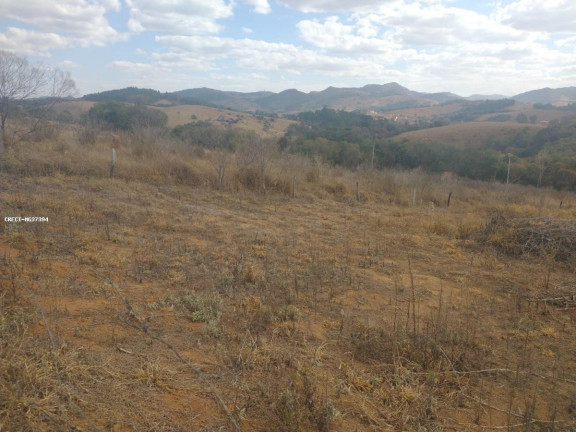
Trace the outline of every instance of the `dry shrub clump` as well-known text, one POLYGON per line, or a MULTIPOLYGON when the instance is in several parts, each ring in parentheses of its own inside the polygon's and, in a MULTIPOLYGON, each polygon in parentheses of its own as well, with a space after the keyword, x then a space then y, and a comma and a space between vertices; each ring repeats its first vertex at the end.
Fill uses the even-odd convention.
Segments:
POLYGON ((501 211, 492 211, 489 216, 486 226, 474 235, 480 243, 489 245, 511 256, 517 256, 528 255, 533 256, 552 255, 557 262, 573 262, 576 258, 576 222, 547 217, 523 218, 516 218, 505 214, 501 211))

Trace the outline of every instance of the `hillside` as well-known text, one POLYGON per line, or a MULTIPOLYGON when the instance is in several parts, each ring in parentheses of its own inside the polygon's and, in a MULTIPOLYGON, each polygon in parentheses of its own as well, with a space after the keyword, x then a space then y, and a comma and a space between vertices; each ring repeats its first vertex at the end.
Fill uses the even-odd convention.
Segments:
POLYGON ((77 144, 72 126, 62 126, 57 137, 21 143, 3 157, 0 185, 0 423, 7 431, 132 431, 219 432, 453 431, 522 429, 569 431, 576 427, 573 414, 576 337, 575 219, 576 195, 544 189, 449 179, 416 171, 347 170, 260 148, 240 147, 237 153, 189 150, 170 140, 148 149, 137 141, 127 141, 119 150, 114 179, 109 177, 110 139, 103 135, 90 147, 77 144), (226 167, 222 188, 218 187, 219 166, 226 167), (18 216, 39 218, 28 222, 4 218, 18 216))
MULTIPOLYGON (((358 88, 343 88, 329 87, 322 91, 302 92, 296 89, 290 89, 277 93, 267 91, 249 92, 224 91, 207 88, 190 89, 167 93, 162 93, 155 90, 130 87, 123 89, 107 91, 83 96, 83 100, 97 102, 117 101, 133 103, 138 102, 150 105, 204 105, 219 108, 228 108, 240 111, 261 111, 280 114, 293 113, 321 109, 325 106, 332 109, 374 111, 384 111, 442 105, 448 102, 464 100, 473 101, 502 99, 506 96, 492 95, 474 95, 467 99, 450 92, 429 93, 414 91, 393 82, 385 84, 371 84, 358 88)), ((532 104, 537 103, 565 105, 576 101, 576 90, 572 87, 554 89, 542 89, 524 93, 510 98, 519 102, 532 104)))
POLYGON ((413 140, 428 142, 439 142, 457 146, 474 147, 482 147, 487 145, 496 141, 512 141, 517 134, 527 130, 530 134, 534 134, 545 127, 541 125, 482 121, 484 122, 475 122, 457 123, 445 126, 430 128, 407 132, 398 135, 393 138, 394 141, 413 140))
POLYGON ((421 106, 434 105, 451 100, 458 100, 459 96, 449 93, 421 93, 410 90, 396 83, 390 83, 382 85, 367 85, 361 88, 343 88, 329 87, 325 90, 306 93, 293 89, 286 90, 279 93, 264 92, 250 93, 227 92, 208 89, 194 89, 175 92, 180 97, 191 97, 222 106, 240 110, 263 111, 273 113, 292 113, 315 110, 325 107, 336 109, 352 110, 361 109, 391 109, 406 106, 421 106))
MULTIPOLYGON (((176 106, 158 107, 153 107, 168 114, 168 127, 172 127, 198 121, 206 121, 219 126, 253 131, 267 137, 277 137, 285 133, 288 127, 295 122, 285 119, 251 114, 198 105, 174 105, 176 106)), ((77 121, 97 102, 81 101, 68 101, 57 103, 54 107, 56 117, 65 112, 69 113, 70 117, 77 121)))
POLYGON ((178 105, 180 106, 163 107, 158 109, 165 112, 168 116, 168 127, 172 127, 196 121, 207 121, 215 125, 237 128, 256 132, 264 136, 273 136, 278 137, 284 134, 293 121, 286 119, 227 110, 202 106, 188 105, 178 105))
POLYGON ((514 96, 515 100, 526 103, 534 104, 538 103, 543 104, 551 104, 560 106, 569 104, 576 103, 576 87, 567 87, 565 88, 555 89, 547 88, 530 91, 514 96))
POLYGON ((407 107, 437 105, 446 101, 460 99, 459 96, 449 93, 421 93, 410 90, 396 83, 391 83, 382 85, 373 84, 358 88, 340 88, 330 87, 322 91, 306 93, 293 89, 286 90, 279 93, 267 92, 262 91, 249 93, 223 91, 205 88, 182 90, 168 94, 156 93, 156 100, 150 90, 143 89, 140 98, 134 88, 99 93, 84 96, 83 100, 94 101, 112 101, 133 102, 138 98, 148 104, 154 104, 161 100, 168 101, 173 105, 190 104, 200 104, 242 111, 262 111, 270 113, 292 113, 320 109, 326 106, 330 108, 350 110, 361 109, 376 109, 381 110, 407 107))

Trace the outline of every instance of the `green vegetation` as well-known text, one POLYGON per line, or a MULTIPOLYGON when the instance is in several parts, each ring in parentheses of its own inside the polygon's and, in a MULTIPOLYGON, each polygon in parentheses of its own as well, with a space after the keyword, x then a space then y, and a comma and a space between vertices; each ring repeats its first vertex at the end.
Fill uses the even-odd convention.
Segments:
POLYGON ((515 105, 515 101, 511 99, 503 99, 499 100, 470 101, 458 102, 463 105, 463 109, 449 116, 448 118, 450 122, 463 121, 473 121, 482 115, 494 113, 499 113, 506 110, 508 108, 515 105))
POLYGON ((219 149, 234 150, 240 142, 246 141, 246 138, 255 134, 246 131, 230 128, 224 128, 214 125, 207 121, 198 121, 183 125, 177 126, 172 129, 172 136, 180 140, 190 146, 196 146, 208 149, 219 149))
POLYGON ((85 95, 82 99, 87 101, 100 102, 121 102, 134 103, 153 104, 162 99, 165 99, 171 101, 176 101, 176 97, 172 94, 166 93, 162 93, 156 90, 150 89, 142 89, 135 87, 127 87, 127 88, 96 93, 85 95))
POLYGON ((572 112, 576 112, 576 103, 566 104, 568 105, 562 106, 556 106, 552 104, 535 103, 534 106, 535 109, 554 110, 559 110, 572 112))
POLYGON ((145 89, 134 87, 126 87, 128 88, 107 91, 85 95, 82 99, 86 101, 101 102, 120 102, 141 104, 163 106, 178 104, 187 105, 200 105, 213 107, 217 106, 199 98, 186 96, 185 94, 175 93, 161 92, 151 89, 145 89))
MULTIPOLYGON (((410 124, 375 118, 356 112, 337 111, 325 108, 320 111, 301 113, 292 117, 300 123, 293 125, 278 143, 281 150, 317 158, 336 165, 352 168, 367 166, 382 169, 386 167, 421 168, 429 172, 452 171, 461 176, 479 180, 506 181, 507 174, 508 154, 511 161, 511 181, 519 183, 573 190, 576 188, 576 124, 575 120, 554 121, 536 133, 521 128, 511 139, 494 139, 482 147, 469 145, 463 135, 461 145, 456 146, 442 142, 432 142, 421 140, 400 140, 391 138, 407 131, 443 125, 457 119, 471 118, 504 109, 513 105, 514 101, 505 99, 498 101, 486 101, 467 103, 465 109, 447 118, 410 124)), ((533 118, 523 116, 522 123, 535 122, 533 118)))
POLYGON ((131 105, 118 102, 107 102, 95 104, 89 111, 88 118, 115 130, 124 130, 126 131, 133 130, 138 127, 165 127, 167 123, 167 115, 161 111, 149 108, 139 104, 135 105, 131 105))

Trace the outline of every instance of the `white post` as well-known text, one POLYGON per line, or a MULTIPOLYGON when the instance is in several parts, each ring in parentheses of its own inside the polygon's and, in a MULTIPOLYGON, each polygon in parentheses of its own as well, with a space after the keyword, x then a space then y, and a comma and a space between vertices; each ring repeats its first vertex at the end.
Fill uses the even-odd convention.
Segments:
POLYGON ((110 178, 112 178, 114 174, 115 163, 116 159, 116 149, 114 148, 112 148, 111 160, 110 173, 110 178))

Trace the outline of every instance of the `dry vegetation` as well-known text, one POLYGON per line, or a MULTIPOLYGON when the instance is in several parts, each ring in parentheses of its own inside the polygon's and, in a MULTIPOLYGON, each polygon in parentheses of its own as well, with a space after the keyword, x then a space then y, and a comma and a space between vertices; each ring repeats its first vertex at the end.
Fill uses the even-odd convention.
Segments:
POLYGON ((209 121, 214 124, 226 127, 230 126, 256 132, 265 136, 279 136, 284 134, 289 126, 295 122, 290 120, 279 118, 263 117, 244 112, 240 112, 195 105, 181 105, 162 108, 156 108, 165 112, 168 116, 168 127, 172 127, 200 120, 203 121, 209 121))
POLYGON ((442 104, 436 105, 401 109, 373 114, 378 117, 382 117, 390 119, 405 119, 415 121, 419 119, 427 119, 455 113, 462 109, 463 107, 461 103, 452 103, 448 104, 442 104))
POLYGON ((499 122, 478 121, 480 122, 472 122, 456 123, 445 126, 406 132, 393 138, 396 142, 404 139, 413 140, 418 140, 426 142, 439 142, 459 146, 463 143, 467 146, 478 147, 497 140, 502 141, 511 141, 520 131, 527 130, 534 134, 545 127, 541 125, 499 122))
MULTIPOLYGON (((238 128, 255 132, 267 137, 277 137, 284 134, 293 121, 287 119, 264 117, 244 112, 240 112, 197 105, 177 105, 179 106, 157 107, 153 107, 166 113, 168 117, 168 121, 167 126, 171 128, 176 126, 199 121, 208 121, 217 126, 238 128)), ((83 114, 86 114, 95 103, 86 101, 70 101, 56 104, 54 109, 57 114, 68 111, 75 120, 79 120, 83 114)))
POLYGON ((102 133, 95 145, 78 145, 74 131, 63 127, 48 140, 21 143, 0 161, 0 430, 13 431, 368 431, 462 431, 466 430, 567 431, 575 428, 576 390, 576 276, 574 272, 575 198, 572 194, 521 187, 459 181, 446 184, 423 172, 350 172, 292 156, 279 155, 257 143, 230 154, 191 148, 158 137, 126 136, 119 151, 114 179, 109 178, 110 140, 102 133), (49 223, 3 222, 6 216, 48 216, 49 223), (356 182, 360 184, 360 201, 355 200, 356 182), (225 168, 219 192, 219 167, 225 168))

